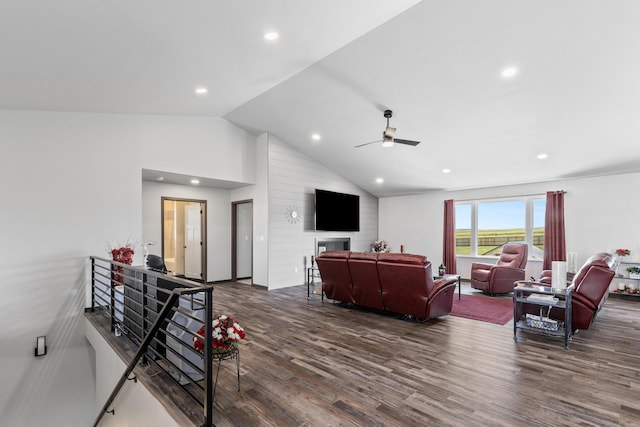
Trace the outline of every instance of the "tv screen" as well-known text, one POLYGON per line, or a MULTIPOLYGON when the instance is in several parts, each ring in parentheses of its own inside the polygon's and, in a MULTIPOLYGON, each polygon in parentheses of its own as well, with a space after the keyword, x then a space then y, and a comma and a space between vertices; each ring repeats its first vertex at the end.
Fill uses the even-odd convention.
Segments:
POLYGON ((315 229, 321 231, 359 231, 359 196, 316 189, 315 192, 315 229))

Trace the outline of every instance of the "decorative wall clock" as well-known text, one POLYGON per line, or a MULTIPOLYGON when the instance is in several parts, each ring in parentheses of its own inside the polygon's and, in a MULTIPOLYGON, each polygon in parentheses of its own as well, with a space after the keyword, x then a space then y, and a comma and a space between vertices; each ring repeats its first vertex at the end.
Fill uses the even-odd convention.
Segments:
POLYGON ((286 212, 286 216, 287 220, 289 223, 294 224, 298 222, 300 218, 300 215, 296 206, 291 205, 287 208, 286 212))

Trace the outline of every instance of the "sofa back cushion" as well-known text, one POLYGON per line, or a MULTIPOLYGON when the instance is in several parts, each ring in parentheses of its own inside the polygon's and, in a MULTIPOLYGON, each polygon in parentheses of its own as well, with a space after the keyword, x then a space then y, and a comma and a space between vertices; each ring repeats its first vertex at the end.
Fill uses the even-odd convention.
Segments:
POLYGON ((393 312, 413 315, 420 318, 426 317, 428 297, 433 287, 433 278, 430 263, 425 256, 408 254, 395 254, 381 253, 378 257, 378 269, 382 291, 382 298, 386 309, 393 312))
POLYGON ((528 254, 528 244, 511 243, 503 245, 503 249, 499 259, 496 265, 522 269, 526 267, 528 254))
POLYGON ((318 256, 316 260, 322 281, 323 290, 328 298, 343 302, 354 303, 351 277, 348 265, 348 260, 350 255, 350 251, 325 251, 318 256))
POLYGON ((348 262, 353 285, 353 296, 356 304, 366 307, 383 310, 384 306, 382 301, 381 290, 377 265, 378 254, 374 252, 352 252, 348 262))
POLYGON ((427 257, 423 255, 410 254, 392 253, 379 253, 378 256, 378 261, 382 261, 388 263, 395 263, 409 265, 416 265, 424 267, 428 262, 427 257))
POLYGON ((584 296, 593 303, 594 307, 599 308, 604 302, 608 293, 608 289, 611 281, 615 275, 615 257, 607 253, 598 253, 589 258, 574 277, 573 282, 575 286, 575 292, 584 296))
POLYGON ((613 269, 615 264, 616 258, 611 254, 605 252, 601 252, 594 255, 587 259, 583 265, 578 271, 575 275, 572 283, 576 285, 576 292, 580 284, 591 267, 595 266, 599 266, 604 268, 613 269))

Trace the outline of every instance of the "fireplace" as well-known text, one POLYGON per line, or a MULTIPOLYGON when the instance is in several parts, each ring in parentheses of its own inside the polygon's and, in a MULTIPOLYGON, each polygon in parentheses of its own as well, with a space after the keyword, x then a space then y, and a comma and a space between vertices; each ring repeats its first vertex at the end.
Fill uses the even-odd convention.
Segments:
POLYGON ((330 250, 350 250, 350 237, 345 237, 343 238, 320 238, 316 239, 316 246, 315 250, 316 256, 325 251, 330 250))

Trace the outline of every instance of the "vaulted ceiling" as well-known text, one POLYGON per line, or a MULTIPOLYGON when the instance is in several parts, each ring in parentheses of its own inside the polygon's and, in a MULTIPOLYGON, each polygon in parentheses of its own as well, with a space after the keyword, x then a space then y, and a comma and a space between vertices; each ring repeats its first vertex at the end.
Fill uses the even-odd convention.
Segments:
POLYGON ((0 108, 117 113, 220 116, 254 133, 269 132, 377 196, 514 184, 636 171, 640 171, 640 54, 640 3, 636 0, 482 0, 401 0, 374 2, 365 0, 245 1, 241 2, 150 0, 118 1, 97 0, 27 1, 3 0, 0 11, 0 108), (396 138, 422 141, 418 146, 371 144, 357 149, 353 146, 381 139, 386 125, 383 110, 394 110, 390 125, 397 128, 396 138), (267 32, 278 32, 279 38, 269 41, 263 38, 267 32), (207 87, 206 95, 194 94, 195 87, 207 87), (513 76, 502 75, 511 68, 513 76))

